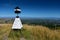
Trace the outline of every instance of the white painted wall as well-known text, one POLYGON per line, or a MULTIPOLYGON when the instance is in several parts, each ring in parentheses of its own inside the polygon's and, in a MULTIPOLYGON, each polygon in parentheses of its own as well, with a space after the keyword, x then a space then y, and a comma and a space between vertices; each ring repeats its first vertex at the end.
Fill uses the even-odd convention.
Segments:
POLYGON ((21 29, 23 26, 21 22, 20 18, 15 18, 15 20, 13 24, 12 29, 21 29))

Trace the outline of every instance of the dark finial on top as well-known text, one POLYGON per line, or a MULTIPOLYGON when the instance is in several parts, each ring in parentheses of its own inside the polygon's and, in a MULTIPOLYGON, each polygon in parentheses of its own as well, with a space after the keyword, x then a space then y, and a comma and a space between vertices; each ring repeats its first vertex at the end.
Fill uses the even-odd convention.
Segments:
POLYGON ((14 9, 20 9, 18 6, 14 9))

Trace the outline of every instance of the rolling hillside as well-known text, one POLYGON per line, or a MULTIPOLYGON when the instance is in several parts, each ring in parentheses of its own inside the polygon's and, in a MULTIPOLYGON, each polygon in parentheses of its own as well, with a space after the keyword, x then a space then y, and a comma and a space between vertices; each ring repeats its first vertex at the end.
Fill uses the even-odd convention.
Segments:
MULTIPOLYGON (((60 30, 52 30, 44 26, 37 25, 33 25, 23 24, 22 33, 22 37, 26 40, 60 40, 60 30)), ((4 39, 13 40, 20 40, 21 35, 20 31, 16 32, 18 31, 14 32, 16 31, 12 31, 11 26, 12 28, 12 24, 0 24, 0 40, 6 40, 4 39)))

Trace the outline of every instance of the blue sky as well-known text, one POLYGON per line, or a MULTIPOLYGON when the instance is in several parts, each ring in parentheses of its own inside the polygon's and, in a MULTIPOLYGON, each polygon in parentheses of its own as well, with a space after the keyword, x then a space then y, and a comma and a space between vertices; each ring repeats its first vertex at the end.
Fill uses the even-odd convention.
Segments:
POLYGON ((18 15, 21 17, 33 17, 37 18, 44 17, 53 17, 60 18, 60 0, 0 0, 0 17, 15 17, 17 15, 14 13, 14 9, 17 5, 18 6, 20 7, 22 11, 21 14, 18 15))

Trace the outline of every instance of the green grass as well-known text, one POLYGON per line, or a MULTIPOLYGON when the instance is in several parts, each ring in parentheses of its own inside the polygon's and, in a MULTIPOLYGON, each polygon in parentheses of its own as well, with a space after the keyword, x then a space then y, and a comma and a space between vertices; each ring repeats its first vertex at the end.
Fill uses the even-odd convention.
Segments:
POLYGON ((0 40, 3 40, 5 34, 6 35, 8 36, 8 40, 20 40, 21 37, 25 38, 27 40, 60 40, 60 30, 52 30, 46 27, 41 26, 37 25, 30 25, 24 24, 22 29, 20 34, 20 30, 17 30, 15 31, 11 29, 12 25, 13 24, 0 24, 0 40))

